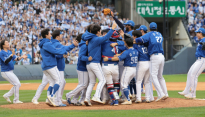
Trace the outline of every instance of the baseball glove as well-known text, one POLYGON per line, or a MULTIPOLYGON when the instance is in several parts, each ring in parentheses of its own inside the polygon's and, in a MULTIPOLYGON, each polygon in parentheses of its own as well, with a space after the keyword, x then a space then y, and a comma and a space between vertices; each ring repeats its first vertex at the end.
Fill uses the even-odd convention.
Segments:
POLYGON ((202 45, 202 49, 200 50, 205 50, 205 42, 201 42, 200 44, 202 45))
POLYGON ((111 10, 108 8, 104 8, 106 9, 103 9, 102 13, 104 13, 104 15, 107 15, 111 13, 111 10))

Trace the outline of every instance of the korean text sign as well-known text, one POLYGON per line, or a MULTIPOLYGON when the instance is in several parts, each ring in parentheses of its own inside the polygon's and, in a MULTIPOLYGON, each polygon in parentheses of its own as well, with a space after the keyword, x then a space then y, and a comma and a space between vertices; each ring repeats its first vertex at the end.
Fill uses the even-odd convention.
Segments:
MULTIPOLYGON (((143 17, 163 17, 163 1, 161 4, 157 1, 136 1, 136 9, 137 13, 143 17)), ((185 17, 186 15, 186 5, 185 1, 169 1, 168 4, 168 17, 185 17)), ((166 12, 164 13, 167 13, 167 7, 165 7, 166 12)))

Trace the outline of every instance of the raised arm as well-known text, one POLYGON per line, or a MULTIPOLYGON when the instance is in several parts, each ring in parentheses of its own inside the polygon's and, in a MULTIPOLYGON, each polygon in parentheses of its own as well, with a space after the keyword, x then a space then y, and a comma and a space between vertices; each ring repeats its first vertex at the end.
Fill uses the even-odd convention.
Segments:
POLYGON ((119 27, 124 31, 124 25, 116 18, 114 16, 113 12, 111 12, 111 15, 119 27))
POLYGON ((67 50, 66 52, 65 48, 61 48, 57 49, 50 43, 47 43, 43 45, 43 49, 44 49, 49 52, 56 55, 67 54, 67 50))

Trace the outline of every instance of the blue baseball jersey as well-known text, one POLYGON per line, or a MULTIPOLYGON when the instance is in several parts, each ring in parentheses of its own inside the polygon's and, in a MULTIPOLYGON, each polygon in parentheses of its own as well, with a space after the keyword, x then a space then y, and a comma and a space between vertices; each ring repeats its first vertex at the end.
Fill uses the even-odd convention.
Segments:
MULTIPOLYGON (((198 43, 198 44, 195 55, 197 58, 200 57, 205 57, 205 50, 202 50, 202 45, 198 43)), ((205 42, 205 38, 204 38, 199 41, 200 42, 205 42)))
POLYGON ((88 61, 87 64, 92 63, 100 63, 101 61, 101 44, 108 40, 109 40, 109 39, 112 35, 114 31, 115 30, 110 29, 108 33, 104 36, 103 37, 99 37, 95 34, 91 33, 87 33, 84 39, 86 42, 88 39, 88 54, 90 57, 91 55, 93 59, 91 60, 93 61, 88 61))
POLYGON ((124 33, 126 33, 132 36, 132 32, 135 30, 128 31, 127 32, 124 28, 124 33))
POLYGON ((86 65, 88 61, 88 57, 89 59, 88 54, 88 48, 85 41, 81 40, 81 42, 79 44, 79 54, 77 66, 77 70, 82 71, 87 71, 86 65))
POLYGON ((148 53, 148 49, 146 45, 147 44, 143 45, 133 44, 133 47, 138 50, 139 54, 138 59, 138 61, 150 61, 150 55, 148 53))
POLYGON ((148 48, 148 54, 151 55, 155 53, 160 53, 164 54, 163 48, 162 45, 163 41, 163 37, 162 37, 161 33, 154 31, 150 31, 152 32, 149 32, 146 34, 140 37, 142 39, 143 43, 147 43, 147 42, 149 43, 148 48))
POLYGON ((124 66, 132 67, 136 67, 138 60, 138 53, 137 49, 131 48, 125 51, 117 58, 119 58, 119 62, 120 61, 124 60, 124 66))
MULTIPOLYGON (((115 46, 114 48, 109 45, 112 43, 117 43, 112 41, 109 41, 111 40, 105 42, 101 45, 102 51, 102 56, 106 56, 110 58, 113 57, 114 57, 114 55, 118 54, 124 51, 126 48, 123 44, 123 46, 115 46)), ((112 64, 116 64, 114 63, 118 64, 118 61, 104 61, 102 58, 102 63, 112 64)))
POLYGON ((14 54, 11 61, 7 64, 5 64, 5 61, 8 57, 9 59, 9 57, 12 53, 9 49, 7 52, 3 50, 0 51, 0 56, 1 68, 1 72, 4 72, 14 70, 14 66, 13 61, 14 61, 16 57, 14 54))

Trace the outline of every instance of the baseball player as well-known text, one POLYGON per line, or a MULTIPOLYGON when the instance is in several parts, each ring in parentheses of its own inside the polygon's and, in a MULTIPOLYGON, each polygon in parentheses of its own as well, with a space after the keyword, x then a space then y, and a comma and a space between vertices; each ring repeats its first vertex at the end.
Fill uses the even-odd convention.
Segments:
POLYGON ((24 102, 19 101, 19 89, 21 85, 19 80, 17 76, 13 73, 14 67, 13 61, 18 61, 22 59, 23 58, 28 58, 26 57, 28 56, 24 55, 20 57, 16 57, 15 52, 15 50, 12 50, 12 52, 9 50, 10 48, 9 42, 6 40, 2 40, 0 45, 1 47, 0 55, 1 69, 1 73, 2 77, 13 85, 13 86, 10 91, 3 95, 3 96, 6 100, 7 102, 11 103, 11 101, 9 97, 13 95, 14 93, 14 97, 13 102, 15 104, 19 104, 24 102))
MULTIPOLYGON (((64 87, 66 83, 64 77, 65 61, 63 57, 63 55, 56 55, 57 65, 57 67, 60 73, 61 79, 61 83, 62 83, 59 88, 59 95, 58 100, 60 100, 58 105, 61 106, 66 106, 61 102, 66 102, 66 100, 63 100, 62 97, 64 89, 64 87)), ((59 41, 62 41, 62 35, 63 33, 59 30, 55 30, 54 32, 53 30, 52 37, 51 41, 52 43, 55 47, 55 48, 59 48, 63 47, 63 46, 59 41)), ((32 100, 33 103, 35 104, 39 104, 37 100, 38 100, 42 92, 45 87, 49 82, 48 83, 48 79, 47 79, 45 74, 43 74, 42 82, 38 89, 37 90, 35 95, 33 99, 32 100)), ((70 51, 75 47, 77 46, 77 42, 75 41, 72 42, 74 43, 69 46, 64 46, 67 51, 69 52, 70 51)), ((52 87, 50 83, 50 87, 49 85, 47 92, 47 96, 51 95, 52 94, 53 86, 52 87)), ((48 99, 46 99, 46 103, 49 104, 48 99)))
MULTIPOLYGON (((82 34, 79 35, 78 35, 76 39, 76 40, 81 43, 79 43, 79 56, 77 65, 78 81, 79 82, 77 87, 72 91, 66 94, 66 98, 68 103, 71 104, 71 97, 75 95, 76 95, 82 91, 87 88, 88 84, 89 80, 88 82, 89 78, 88 73, 86 67, 86 62, 90 61, 92 60, 92 56, 88 57, 88 55, 87 46, 85 41, 81 40, 82 34)), ((74 105, 79 105, 77 106, 83 105, 79 102, 78 102, 74 105)), ((88 33, 90 32, 86 32, 85 35, 88 33)))
POLYGON ((151 22, 149 28, 150 26, 150 32, 144 35, 139 38, 136 38, 136 43, 149 43, 148 48, 148 53, 150 56, 150 64, 149 68, 150 74, 154 84, 156 90, 158 94, 158 97, 156 101, 159 101, 163 99, 165 100, 166 99, 169 97, 168 94, 166 86, 165 78, 164 80, 162 73, 163 74, 164 61, 165 59, 163 54, 164 54, 163 48, 162 46, 163 38, 161 34, 162 33, 157 32, 157 24, 155 22, 151 22))
MULTIPOLYGON (((102 69, 105 76, 108 92, 112 101, 111 104, 112 105, 117 106, 118 104, 119 94, 118 94, 120 89, 119 76, 119 74, 118 61, 103 61, 103 58, 102 60, 102 69)), ((109 40, 105 42, 101 45, 102 47, 102 58, 107 57, 111 58, 115 55, 124 51, 126 47, 122 46, 120 46, 110 47, 111 43, 115 43, 118 42, 119 35, 115 30, 109 40)))
MULTIPOLYGON (((146 102, 150 103, 150 98, 149 93, 150 87, 149 76, 150 78, 149 71, 149 64, 150 58, 148 54, 147 46, 146 46, 147 44, 147 43, 142 45, 134 44, 133 47, 138 50, 139 54, 137 68, 136 78, 137 80, 137 92, 138 92, 136 97, 137 97, 136 101, 134 102, 139 103, 141 103, 142 102, 141 97, 141 84, 144 79, 145 89, 145 96, 146 102)), ((138 37, 141 37, 142 35, 142 33, 138 30, 136 30, 132 32, 133 37, 134 39, 138 37)), ((141 27, 140 25, 140 29, 144 29, 144 31, 147 31, 147 28, 142 25, 141 27)))
POLYGON ((50 86, 53 86, 53 91, 51 95, 47 96, 47 97, 49 101, 53 106, 56 106, 54 98, 57 93, 57 97, 59 96, 57 92, 59 89, 61 82, 61 78, 58 68, 57 70, 57 65, 56 56, 54 55, 58 55, 67 54, 67 51, 63 48, 56 49, 54 45, 53 45, 51 41, 51 36, 50 31, 49 29, 45 29, 41 31, 41 36, 42 34, 43 39, 41 39, 39 44, 40 50, 41 56, 42 54, 42 65, 41 65, 43 72, 46 76, 46 77, 49 81, 50 86))
POLYGON ((132 104, 132 102, 129 97, 129 91, 128 86, 133 77, 136 75, 136 67, 138 59, 138 52, 137 50, 133 48, 133 38, 125 38, 125 44, 128 49, 129 50, 125 50, 120 56, 111 58, 106 57, 105 56, 104 61, 120 61, 124 60, 124 69, 121 80, 120 79, 120 84, 123 90, 124 95, 126 96, 127 100, 120 104, 128 105, 132 104))
POLYGON ((185 90, 181 92, 177 92, 179 93, 177 94, 184 95, 185 98, 187 98, 191 99, 196 98, 196 90, 198 78, 201 73, 202 73, 205 68, 205 51, 203 47, 205 42, 205 30, 204 28, 200 28, 196 31, 194 32, 198 33, 196 35, 199 40, 199 41, 196 51, 195 55, 197 59, 195 63, 193 64, 189 70, 188 74, 187 75, 187 80, 185 90), (191 91, 190 93, 190 89, 191 87, 191 91))
MULTIPOLYGON (((73 96, 72 101, 71 99, 71 104, 73 104, 77 106, 84 105, 86 104, 84 102, 87 89, 87 87, 85 88, 80 92, 73 96), (79 98, 80 95, 80 100, 79 98)), ((92 24, 88 26, 87 25, 87 29, 86 32, 82 35, 81 40, 83 42, 85 42, 84 39, 87 34, 91 32, 91 28, 93 24, 92 24)), ((86 45, 87 45, 88 45, 88 41, 86 41, 86 45)), ((81 46, 85 46, 84 44, 81 46)), ((86 47, 87 50, 87 46, 86 47)), ((81 82, 82 84, 82 81, 81 82)))
MULTIPOLYGON (((148 54, 147 49, 148 43, 145 44, 141 46, 140 47, 143 47, 144 45, 144 49, 142 48, 138 50, 140 54, 139 53, 139 63, 142 61, 140 61, 141 59, 140 60, 141 56, 140 55, 142 55, 143 61, 145 62, 150 61, 150 56, 148 54), (147 50, 146 52, 143 51, 147 50), (145 57, 143 57, 144 54, 145 57), (141 53, 140 52, 141 50, 141 53)), ((138 30, 142 33, 140 35, 139 33, 135 33, 135 37, 133 35, 133 38, 141 37, 139 36, 142 35, 142 36, 146 34, 147 32, 147 27, 145 25, 141 25, 137 30, 138 30)), ((149 93, 150 99, 151 102, 154 101, 153 91, 151 79, 149 77, 150 87, 149 93)), ((145 90, 143 90, 144 79, 146 78, 143 78, 141 85, 141 92, 144 93, 145 93, 145 90)), ((148 69, 141 69, 143 73, 145 71, 146 73, 146 70, 148 70, 148 73, 146 74, 150 74, 149 72, 149 66, 147 63, 147 67, 148 69)), ((141 101, 143 102, 147 102, 147 100, 145 99, 143 100, 141 101)), ((133 47, 137 47, 136 44, 134 44, 135 46, 133 47)), ((137 65, 137 68, 141 68, 141 66, 138 67, 137 65)), ((141 98, 140 94, 139 95, 141 98)), ((141 64, 139 64, 137 64, 139 65, 141 64)), ((138 77, 138 74, 137 75, 138 77)))
POLYGON ((91 33, 90 33, 85 36, 85 40, 87 41, 88 39, 88 52, 89 56, 92 56, 92 61, 88 62, 86 67, 88 71, 89 75, 89 85, 87 89, 86 96, 86 98, 84 102, 86 105, 87 106, 91 106, 90 99, 90 97, 91 93, 96 81, 96 76, 99 80, 99 83, 98 83, 96 91, 94 96, 92 99, 92 101, 103 104, 103 103, 100 99, 100 95, 103 87, 104 87, 106 81, 100 65, 101 59, 101 44, 109 39, 114 31, 114 30, 116 27, 117 26, 116 23, 114 23, 111 30, 104 36, 102 37, 98 37, 102 34, 100 34, 101 27, 98 25, 93 25, 91 29, 91 33))

